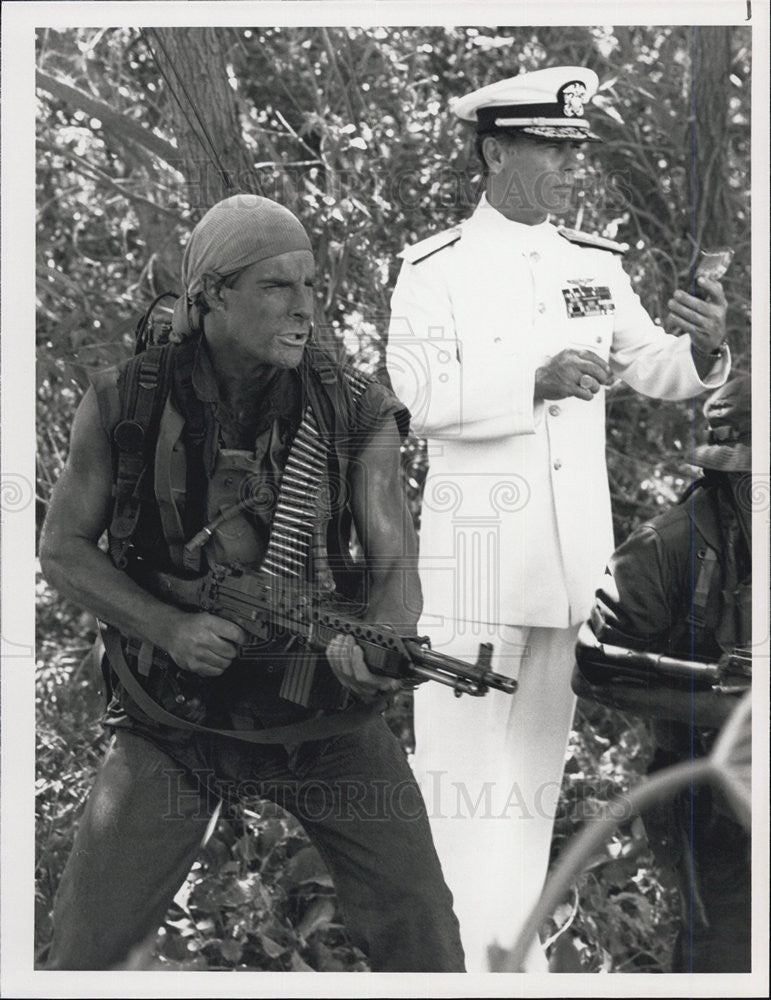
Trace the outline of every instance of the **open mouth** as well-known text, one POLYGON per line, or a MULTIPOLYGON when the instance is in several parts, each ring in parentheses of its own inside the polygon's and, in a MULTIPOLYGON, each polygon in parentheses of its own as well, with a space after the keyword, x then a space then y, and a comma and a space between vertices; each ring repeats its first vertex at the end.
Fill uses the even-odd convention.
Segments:
POLYGON ((309 338, 309 331, 303 331, 292 334, 286 334, 278 338, 281 343, 294 347, 304 346, 309 338))

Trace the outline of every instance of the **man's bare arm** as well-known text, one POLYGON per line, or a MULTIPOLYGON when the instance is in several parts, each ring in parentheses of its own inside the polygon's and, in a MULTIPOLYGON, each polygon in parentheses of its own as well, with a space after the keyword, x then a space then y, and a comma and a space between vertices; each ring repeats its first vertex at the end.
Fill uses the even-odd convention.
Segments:
POLYGON ((205 613, 191 614, 159 601, 114 567, 108 555, 99 549, 98 542, 110 521, 112 501, 111 447, 101 423, 95 392, 89 389, 74 418, 69 459, 54 490, 41 537, 40 560, 47 579, 63 595, 129 635, 152 643, 167 651, 181 667, 205 675, 217 675, 226 669, 235 654, 236 645, 246 638, 241 629, 229 622, 205 613))
MULTIPOLYGON (((368 620, 392 625, 404 634, 413 634, 422 608, 422 596, 417 567, 417 543, 401 480, 400 441, 395 423, 390 419, 375 433, 352 465, 351 475, 352 509, 357 532, 365 554, 370 582, 368 620)), ((379 690, 398 689, 400 682, 373 675, 367 668, 361 652, 350 637, 339 637, 329 645, 327 656, 340 681, 362 695, 370 695, 379 690)))
POLYGON ((400 460, 400 439, 395 422, 390 419, 374 434, 351 468, 352 510, 357 532, 365 554, 370 584, 368 616, 371 621, 387 623, 412 633, 422 610, 422 594, 417 568, 417 542, 402 483, 400 460))

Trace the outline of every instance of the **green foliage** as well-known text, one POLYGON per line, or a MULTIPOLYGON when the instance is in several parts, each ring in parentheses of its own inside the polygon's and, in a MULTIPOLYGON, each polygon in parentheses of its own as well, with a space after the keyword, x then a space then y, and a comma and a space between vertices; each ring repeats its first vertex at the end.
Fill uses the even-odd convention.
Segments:
MULTIPOLYGON (((316 325, 322 340, 339 343, 364 369, 381 369, 389 298, 401 246, 467 216, 482 189, 469 135, 448 110, 449 97, 501 77, 548 63, 588 64, 603 81, 592 115, 605 143, 588 151, 584 186, 564 222, 630 243, 626 264, 643 302, 654 317, 663 317, 671 291, 686 282, 697 241, 689 191, 698 180, 689 143, 694 29, 685 26, 646 28, 283 28, 221 29, 218 36, 229 61, 250 169, 235 174, 236 188, 270 195, 293 206, 311 231, 320 275, 316 325)), ((185 180, 170 125, 176 106, 142 38, 133 29, 44 31, 39 34, 39 67, 103 104, 102 119, 41 87, 38 177, 39 373, 41 425, 54 428, 41 434, 41 513, 61 462, 68 419, 86 384, 86 373, 125 354, 138 312, 157 291, 178 288, 178 265, 186 231, 205 208, 185 180), (151 152, 161 141, 168 150, 169 162, 151 152), (137 139, 138 122, 150 138, 137 139)), ((694 425, 693 405, 652 403, 619 385, 608 394, 609 467, 618 538, 669 500, 691 473, 687 465, 694 425)), ((736 232, 736 259, 724 283, 730 306, 729 339, 738 369, 749 366, 749 48, 745 29, 731 29, 732 61, 725 96, 726 195, 720 201, 727 233, 736 232)), ((417 449, 416 483, 426 461, 417 449)))
POLYGON ((58 597, 40 580, 37 588, 36 755, 36 952, 45 953, 51 932, 50 915, 54 894, 69 854, 76 825, 106 743, 105 735, 98 721, 102 702, 90 652, 90 625, 87 617, 58 597))
POLYGON ((349 942, 341 924, 329 874, 315 848, 310 845, 298 822, 268 801, 241 804, 218 823, 201 856, 177 895, 156 943, 156 961, 158 968, 185 969, 261 969, 269 971, 366 971, 366 960, 349 942))
MULTIPOLYGON (((606 142, 588 151, 584 187, 563 222, 631 244, 625 265, 650 315, 663 319, 671 291, 685 284, 700 235, 689 193, 703 181, 691 147, 693 27, 218 28, 217 40, 226 56, 248 169, 234 172, 237 189, 270 195, 296 209, 311 233, 318 264, 317 330, 368 371, 382 368, 389 297, 403 245, 453 224, 470 212, 481 190, 471 137, 448 111, 449 98, 515 72, 563 63, 590 65, 601 77, 593 123, 606 142)), ((155 293, 179 289, 180 250, 192 224, 204 209, 174 132, 176 105, 143 39, 135 29, 44 29, 38 36, 39 87, 37 260, 38 278, 38 512, 41 519, 64 462, 71 419, 90 372, 130 354, 134 323, 155 293)), ((157 961, 171 968, 365 968, 362 959, 346 942, 324 874, 300 877, 313 856, 300 828, 287 817, 243 808, 223 818, 168 918, 157 944, 157 961)), ((90 623, 41 587, 38 623, 38 942, 42 953, 49 937, 52 897, 104 739, 96 722, 100 702, 84 656, 90 623)), ((573 935, 586 969, 639 971, 664 968, 673 919, 669 892, 660 885, 638 827, 631 824, 582 878, 571 908, 555 915, 553 932, 573 935)), ((617 538, 673 500, 692 475, 688 462, 699 424, 698 404, 649 401, 618 384, 608 392, 608 465, 617 538)), ((748 371, 750 344, 749 105, 749 31, 730 27, 731 61, 719 122, 726 175, 715 212, 726 233, 735 233, 736 259, 725 281, 734 367, 748 371)), ((629 719, 584 706, 570 750, 554 849, 573 833, 596 801, 638 779, 648 752, 645 733, 629 719)), ((425 448, 413 438, 404 448, 405 479, 416 520, 427 464, 425 448)), ((407 707, 398 707, 391 724, 409 743, 407 707)))
MULTIPOLYGON (((564 934, 571 942, 585 971, 624 972, 666 972, 677 928, 678 907, 676 894, 662 882, 648 846, 642 819, 629 817, 606 847, 591 860, 574 886, 572 900, 559 907, 544 932, 554 944, 564 934)), ((639 719, 580 699, 569 748, 552 845, 552 858, 556 857, 567 841, 601 811, 602 804, 628 791, 644 777, 654 749, 649 727, 639 719)))

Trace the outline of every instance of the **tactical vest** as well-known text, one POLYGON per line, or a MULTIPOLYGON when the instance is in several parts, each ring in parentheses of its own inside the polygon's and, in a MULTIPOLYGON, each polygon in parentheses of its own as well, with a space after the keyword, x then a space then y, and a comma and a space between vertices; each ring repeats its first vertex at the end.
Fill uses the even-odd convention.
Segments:
MULTIPOLYGON (((117 382, 97 375, 92 379, 105 426, 112 427, 114 506, 108 533, 110 555, 116 566, 133 576, 138 563, 187 575, 197 575, 207 570, 201 558, 205 543, 206 497, 219 452, 212 406, 197 397, 192 379, 199 342, 195 341, 151 347, 120 366, 117 382)), ((356 425, 355 405, 371 381, 350 367, 339 365, 317 348, 307 348, 299 374, 303 385, 302 420, 294 438, 307 437, 297 450, 292 443, 289 466, 284 469, 281 488, 307 500, 316 480, 325 473, 333 486, 324 498, 318 497, 319 512, 327 515, 324 531, 311 540, 298 538, 303 526, 290 514, 270 526, 274 549, 267 556, 276 560, 275 572, 299 575, 313 561, 329 569, 338 591, 350 595, 362 584, 363 574, 354 567, 349 554, 351 516, 345 498, 349 444, 356 425)))
MULTIPOLYGON (((92 379, 105 428, 112 429, 114 504, 108 535, 111 556, 115 565, 142 583, 143 566, 196 577, 208 569, 200 556, 208 529, 204 522, 209 481, 216 465, 219 447, 212 404, 200 400, 192 384, 198 342, 151 346, 120 366, 118 374, 98 373, 92 379)), ((268 547, 260 568, 267 573, 297 576, 314 569, 313 582, 366 602, 366 569, 354 565, 349 552, 351 520, 346 484, 350 452, 355 451, 357 432, 363 441, 366 430, 357 417, 357 402, 372 381, 348 366, 339 365, 316 347, 307 348, 299 372, 302 384, 302 418, 290 444, 269 533, 268 547), (327 517, 314 519, 319 528, 310 538, 309 521, 319 511, 327 517), (326 473, 330 487, 325 498, 319 498, 321 480, 326 473), (319 581, 319 566, 328 579, 319 581)), ((181 671, 153 668, 153 648, 142 643, 138 651, 112 628, 102 630, 109 660, 132 704, 154 722, 259 743, 276 743, 319 739, 355 728, 386 706, 384 698, 370 704, 353 704, 344 711, 321 715, 310 709, 290 712, 288 725, 274 718, 267 728, 254 727, 247 718, 243 723, 230 714, 238 729, 211 727, 206 704, 218 679, 199 678, 184 672, 185 696, 177 689, 181 671), (150 679, 150 696, 134 674, 150 679), (191 686, 202 690, 202 698, 188 696, 191 686)), ((409 416, 403 408, 393 414, 402 433, 407 433, 409 416)), ((108 698, 112 688, 110 666, 103 663, 108 698)), ((108 708, 108 724, 121 724, 108 708)))
POLYGON ((749 645, 751 638, 751 576, 748 553, 742 541, 736 514, 731 508, 730 503, 717 487, 700 480, 680 498, 679 504, 686 504, 698 489, 704 502, 694 502, 689 512, 694 530, 693 547, 694 551, 693 588, 690 604, 684 616, 676 625, 670 638, 670 649, 684 655, 715 657, 749 645))

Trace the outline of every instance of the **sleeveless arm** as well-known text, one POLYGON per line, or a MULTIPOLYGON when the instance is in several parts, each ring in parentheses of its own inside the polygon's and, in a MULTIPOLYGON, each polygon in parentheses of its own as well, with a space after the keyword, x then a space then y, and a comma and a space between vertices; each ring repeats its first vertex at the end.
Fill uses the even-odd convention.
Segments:
POLYGON ((88 390, 75 416, 68 460, 54 491, 41 535, 40 560, 46 578, 61 594, 117 628, 126 635, 148 641, 170 652, 179 665, 200 673, 220 673, 235 653, 234 643, 243 642, 242 632, 237 626, 204 613, 190 614, 156 599, 115 567, 98 543, 110 520, 112 503, 111 445, 103 424, 94 388, 88 390))
POLYGON ((357 532, 364 551, 370 584, 368 617, 371 621, 387 623, 412 634, 422 609, 422 597, 417 568, 417 543, 402 484, 398 431, 395 422, 384 421, 352 463, 350 471, 351 507, 357 532))

